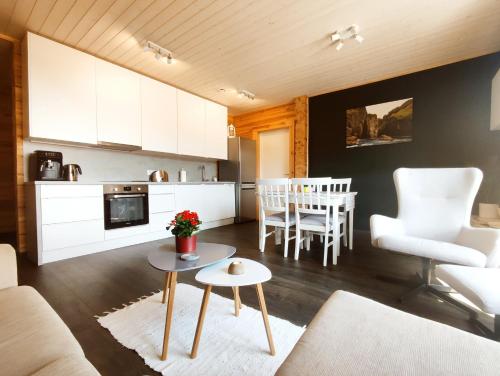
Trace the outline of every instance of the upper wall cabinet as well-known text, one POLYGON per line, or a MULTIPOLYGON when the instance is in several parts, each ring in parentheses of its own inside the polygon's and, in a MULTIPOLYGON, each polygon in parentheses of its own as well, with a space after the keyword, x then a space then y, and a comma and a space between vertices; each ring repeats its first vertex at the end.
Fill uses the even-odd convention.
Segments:
POLYGON ((141 110, 142 126, 142 150, 171 153, 177 153, 177 89, 155 80, 143 76, 141 79, 141 102, 142 106, 141 110))
POLYGON ((105 61, 97 59, 95 75, 96 77, 96 90, 98 142, 136 146, 141 146, 141 113, 140 90, 140 75, 136 73, 105 61))
POLYGON ((206 100, 181 90, 177 90, 178 125, 178 154, 205 157, 205 106, 206 100))
POLYGON ((227 107, 218 104, 210 101, 206 101, 206 113, 205 136, 205 156, 210 158, 227 159, 227 149, 228 145, 227 140, 227 124, 228 114, 227 107))
POLYGON ((150 151, 218 159, 227 159, 227 108, 207 100, 66 46, 28 32, 24 42, 24 80, 26 137, 51 141, 100 145, 126 150, 142 149, 150 151))
POLYGON ((91 144, 95 144, 97 140, 95 86, 95 58, 89 55, 29 32, 23 42, 24 46, 24 82, 25 130, 25 135, 29 137, 91 144))

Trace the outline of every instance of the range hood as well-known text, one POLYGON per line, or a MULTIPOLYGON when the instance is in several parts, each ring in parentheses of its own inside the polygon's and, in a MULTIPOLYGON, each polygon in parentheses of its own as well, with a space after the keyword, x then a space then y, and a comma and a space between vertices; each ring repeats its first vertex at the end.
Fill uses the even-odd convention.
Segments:
POLYGON ((99 141, 98 140, 97 145, 104 149, 116 150, 123 151, 133 151, 142 150, 141 146, 125 144, 116 143, 103 141, 99 141))

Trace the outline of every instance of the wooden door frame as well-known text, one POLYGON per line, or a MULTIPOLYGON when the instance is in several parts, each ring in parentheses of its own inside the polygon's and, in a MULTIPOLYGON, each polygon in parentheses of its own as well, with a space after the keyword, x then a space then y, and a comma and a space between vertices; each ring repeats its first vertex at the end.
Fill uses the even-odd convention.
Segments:
POLYGON ((0 33, 0 39, 12 43, 12 64, 11 68, 12 90, 12 117, 14 156, 14 185, 16 205, 16 228, 17 250, 21 252, 25 250, 25 237, 24 198, 23 136, 23 120, 22 97, 21 59, 21 44, 19 40, 10 36, 0 33))
POLYGON ((295 136, 294 132, 295 126, 295 120, 287 120, 287 121, 276 124, 263 127, 252 130, 252 137, 256 142, 256 177, 260 178, 260 133, 273 130, 284 129, 289 129, 289 177, 290 178, 294 177, 295 159, 294 145, 295 143, 295 136))

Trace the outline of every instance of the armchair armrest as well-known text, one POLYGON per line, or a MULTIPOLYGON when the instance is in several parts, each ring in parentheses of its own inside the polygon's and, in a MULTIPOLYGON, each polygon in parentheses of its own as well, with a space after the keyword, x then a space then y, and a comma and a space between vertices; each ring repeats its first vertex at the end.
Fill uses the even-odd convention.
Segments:
POLYGON ((374 247, 378 247, 378 238, 384 235, 390 234, 391 235, 400 235, 404 234, 404 228, 402 223, 399 219, 395 218, 388 217, 380 215, 371 215, 370 220, 371 242, 374 247))
POLYGON ((0 244, 0 289, 16 286, 18 285, 17 272, 17 266, 16 253, 13 247, 7 244, 0 244))
POLYGON ((463 227, 461 230, 455 243, 464 246, 478 250, 488 256, 486 267, 500 267, 500 230, 488 228, 463 227))

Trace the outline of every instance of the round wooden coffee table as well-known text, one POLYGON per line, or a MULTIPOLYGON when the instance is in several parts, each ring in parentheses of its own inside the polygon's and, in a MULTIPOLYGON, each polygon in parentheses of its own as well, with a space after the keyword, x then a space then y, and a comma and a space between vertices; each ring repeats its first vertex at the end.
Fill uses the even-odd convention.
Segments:
POLYGON ((160 246, 149 253, 148 258, 149 264, 153 267, 161 271, 165 272, 165 279, 162 302, 163 304, 167 300, 167 307, 162 354, 160 360, 167 360, 169 337, 173 311, 173 306, 178 272, 187 271, 202 268, 220 261, 232 256, 236 252, 236 248, 231 246, 213 243, 198 243, 196 253, 200 256, 199 259, 192 261, 186 261, 179 258, 182 254, 176 253, 175 244, 168 243, 160 246))
POLYGON ((195 278, 199 282, 206 285, 200 312, 191 354, 191 358, 196 358, 205 315, 212 286, 227 287, 232 287, 234 293, 235 315, 238 316, 241 308, 241 301, 239 295, 239 287, 244 286, 255 285, 269 345, 271 355, 275 355, 275 350, 263 291, 262 287, 262 283, 271 279, 272 275, 270 270, 265 266, 253 260, 242 258, 230 258, 210 266, 206 267, 198 272, 195 278), (239 261, 243 263, 244 267, 244 274, 240 275, 228 274, 228 266, 234 261, 239 261))

